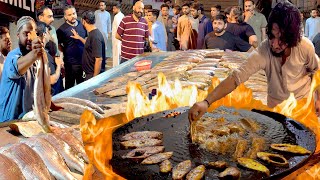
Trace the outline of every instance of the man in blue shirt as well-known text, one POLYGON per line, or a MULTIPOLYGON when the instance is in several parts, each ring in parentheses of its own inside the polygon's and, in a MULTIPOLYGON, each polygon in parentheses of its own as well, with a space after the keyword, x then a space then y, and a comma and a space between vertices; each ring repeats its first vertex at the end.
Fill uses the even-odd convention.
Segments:
POLYGON ((28 111, 32 110, 35 75, 35 67, 34 63, 37 59, 41 58, 43 50, 43 45, 38 38, 31 40, 31 32, 34 32, 36 29, 36 24, 33 18, 27 16, 23 16, 18 20, 17 25, 17 35, 19 39, 19 48, 15 49, 9 53, 4 64, 4 70, 2 75, 2 79, 0 87, 0 122, 3 122, 15 119, 22 118, 28 111))
POLYGON ((148 13, 147 17, 152 24, 152 32, 150 37, 149 38, 152 44, 152 51, 155 52, 160 50, 161 51, 166 51, 167 49, 166 45, 167 47, 166 39, 167 41, 167 36, 164 25, 161 22, 157 21, 157 19, 159 15, 159 10, 155 9, 151 9, 153 10, 149 10, 148 13))
POLYGON ((194 3, 190 6, 190 12, 194 19, 199 19, 198 35, 197 40, 197 49, 202 49, 202 48, 204 45, 205 36, 209 33, 213 31, 212 23, 211 20, 204 15, 204 9, 202 4, 194 3))

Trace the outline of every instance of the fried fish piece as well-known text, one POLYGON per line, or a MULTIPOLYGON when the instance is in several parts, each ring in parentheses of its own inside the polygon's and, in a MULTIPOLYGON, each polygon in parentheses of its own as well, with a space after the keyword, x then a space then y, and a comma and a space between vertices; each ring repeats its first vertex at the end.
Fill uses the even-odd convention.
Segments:
POLYGON ((239 120, 242 127, 249 131, 252 131, 257 132, 260 128, 257 122, 251 119, 247 118, 243 118, 239 120))
POLYGON ((138 132, 132 132, 123 136, 121 139, 121 141, 127 141, 137 139, 146 139, 150 138, 157 139, 161 139, 163 138, 163 134, 162 132, 154 131, 140 131, 138 132))
POLYGON ((311 154, 311 151, 308 150, 302 147, 297 145, 285 144, 271 144, 271 148, 276 150, 281 151, 297 154, 303 155, 307 154, 311 154))
POLYGON ((265 148, 265 139, 261 137, 253 137, 252 139, 252 143, 251 147, 247 153, 246 152, 246 157, 254 159, 257 157, 257 152, 263 151, 265 148))
POLYGON ((169 173, 172 169, 172 165, 170 161, 169 160, 165 160, 159 165, 160 167, 160 172, 163 173, 169 173))
POLYGON ((268 168, 257 161, 253 159, 247 158, 238 158, 237 160, 240 165, 249 169, 250 169, 262 172, 266 174, 268 177, 270 174, 270 172, 268 168))
POLYGON ((152 155, 153 156, 148 157, 141 162, 141 164, 155 164, 159 163, 163 161, 171 158, 173 154, 173 152, 163 152, 165 153, 160 153, 152 155))
POLYGON ((246 140, 244 139, 239 139, 237 143, 235 152, 234 153, 233 158, 236 159, 242 157, 247 147, 247 143, 248 144, 246 140))
POLYGON ((236 180, 238 180, 240 178, 241 174, 241 173, 238 168, 234 167, 228 167, 230 168, 226 168, 223 172, 219 173, 218 178, 221 179, 236 180))
POLYGON ((227 168, 228 165, 227 162, 223 161, 216 161, 214 162, 210 162, 206 165, 209 167, 211 167, 217 169, 223 169, 227 168))
POLYGON ((125 149, 134 148, 149 146, 157 146, 162 144, 162 140, 156 139, 148 138, 146 139, 136 139, 120 142, 120 143, 125 149))
POLYGON ((204 165, 200 165, 190 171, 187 175, 186 178, 186 180, 201 180, 203 178, 205 171, 206 170, 204 165))
POLYGON ((287 160, 284 156, 278 154, 274 154, 265 152, 258 152, 257 155, 257 157, 261 159, 270 164, 280 166, 288 166, 289 164, 287 160))
POLYGON ((152 146, 148 147, 143 147, 135 149, 126 154, 127 155, 122 156, 123 159, 128 159, 139 160, 144 159, 154 154, 160 153, 164 151, 164 146, 152 146))
POLYGON ((172 178, 175 180, 179 180, 183 178, 191 169, 191 166, 192 164, 190 160, 185 160, 187 161, 184 161, 175 166, 172 171, 172 178))

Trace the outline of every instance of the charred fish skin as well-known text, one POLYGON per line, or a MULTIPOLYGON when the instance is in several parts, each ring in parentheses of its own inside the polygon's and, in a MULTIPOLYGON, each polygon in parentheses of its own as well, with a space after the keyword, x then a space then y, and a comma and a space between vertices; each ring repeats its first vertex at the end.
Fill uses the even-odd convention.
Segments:
POLYGON ((65 163, 65 162, 61 156, 51 144, 47 141, 45 139, 33 137, 34 138, 29 138, 26 140, 19 141, 27 145, 35 151, 41 158, 51 174, 57 179, 62 179, 71 180, 75 179, 69 169, 65 163))
POLYGON ((184 161, 175 166, 172 171, 172 178, 175 180, 179 180, 183 178, 191 169, 192 164, 190 160, 185 160, 187 161, 184 161))
POLYGON ((164 161, 160 163, 159 168, 160 166, 160 172, 163 173, 167 173, 171 172, 172 168, 172 165, 170 161, 168 160, 164 160, 164 161))
POLYGON ((234 167, 230 167, 226 168, 223 172, 219 173, 218 178, 222 180, 236 180, 240 179, 241 175, 241 174, 240 170, 234 167))
POLYGON ((156 139, 136 139, 132 140, 120 142, 121 146, 125 148, 125 149, 134 148, 149 146, 157 146, 162 144, 162 140, 156 139))
POLYGON ((17 164, 11 159, 6 156, 2 154, 0 154, 0 171, 1 173, 0 180, 9 180, 7 179, 14 180, 25 180, 25 178, 17 164))
POLYGON ((75 170, 79 172, 84 173, 84 169, 85 165, 84 160, 77 156, 77 155, 74 149, 72 148, 65 142, 61 139, 55 136, 51 133, 46 133, 48 134, 43 134, 36 137, 42 138, 48 141, 52 146, 56 147, 58 152, 64 159, 67 165, 71 170, 75 170))
POLYGON ((173 152, 163 152, 165 153, 161 153, 155 154, 151 156, 150 156, 142 161, 141 164, 147 164, 147 165, 160 163, 161 162, 163 161, 171 158, 173 154, 173 152))
POLYGON ((186 180, 201 180, 203 177, 206 169, 204 165, 200 165, 190 171, 187 175, 186 178, 186 180))
POLYGON ((270 164, 278 166, 285 166, 285 167, 289 166, 289 164, 287 160, 284 156, 278 154, 274 154, 265 152, 258 152, 257 155, 258 158, 261 159, 270 164))
POLYGON ((160 153, 164 151, 164 146, 153 146, 149 147, 144 147, 135 149, 126 154, 127 155, 122 156, 123 159, 130 159, 139 160, 144 159, 154 154, 160 153))
POLYGON ((270 172, 268 168, 257 161, 253 159, 247 158, 238 158, 237 160, 240 165, 246 168, 258 171, 264 173, 268 176, 270 176, 270 172))
POLYGON ((61 98, 54 101, 56 103, 62 103, 64 102, 77 104, 90 107, 91 108, 97 111, 98 113, 103 114, 104 114, 104 113, 103 109, 93 102, 92 101, 79 98, 71 97, 64 97, 66 98, 61 98))
POLYGON ((297 145, 285 144, 271 144, 271 148, 275 150, 291 153, 296 154, 304 155, 311 154, 311 151, 308 150, 302 147, 297 145))
POLYGON ((27 180, 40 179, 52 179, 52 178, 46 166, 43 161, 40 157, 35 151, 25 144, 21 143, 17 143, 19 144, 14 144, 10 146, 6 147, 0 149, 1 153, 14 161, 22 172, 24 176, 27 180))
POLYGON ((148 138, 157 139, 161 139, 163 138, 163 134, 162 132, 154 131, 140 131, 138 132, 134 132, 124 135, 121 139, 121 141, 127 141, 137 139, 150 139, 148 138))

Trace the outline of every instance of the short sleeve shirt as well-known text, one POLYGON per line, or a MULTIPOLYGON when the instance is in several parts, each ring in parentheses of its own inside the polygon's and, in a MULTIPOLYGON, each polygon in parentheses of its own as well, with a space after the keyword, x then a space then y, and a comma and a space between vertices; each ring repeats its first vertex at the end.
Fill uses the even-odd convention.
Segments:
POLYGON ((264 15, 260 13, 255 11, 253 15, 248 21, 247 23, 254 29, 255 34, 256 34, 258 39, 258 43, 262 42, 262 33, 261 29, 264 28, 266 28, 267 24, 267 21, 264 15))
POLYGON ((255 35, 255 33, 252 27, 248 24, 244 22, 239 24, 237 23, 227 23, 227 26, 226 31, 227 31, 235 35, 235 36, 239 36, 242 39, 247 42, 249 42, 249 37, 253 35, 255 35))

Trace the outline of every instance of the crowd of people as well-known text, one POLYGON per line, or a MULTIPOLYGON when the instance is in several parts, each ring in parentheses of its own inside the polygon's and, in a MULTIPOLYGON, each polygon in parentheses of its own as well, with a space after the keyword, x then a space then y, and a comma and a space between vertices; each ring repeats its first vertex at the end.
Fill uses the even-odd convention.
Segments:
MULTIPOLYGON (((252 52, 248 62, 239 72, 234 74, 226 83, 232 90, 238 84, 247 80, 249 75, 262 68, 272 72, 279 69, 287 61, 285 60, 279 64, 271 64, 263 57, 295 57, 298 65, 301 53, 292 54, 298 48, 313 52, 315 47, 320 50, 320 21, 316 10, 311 10, 311 16, 307 21, 303 29, 301 13, 295 9, 289 13, 299 13, 298 17, 293 16, 288 19, 277 18, 285 22, 275 21, 276 25, 270 23, 272 15, 268 19, 256 9, 254 0, 245 0, 243 9, 237 6, 229 7, 222 11, 220 4, 211 7, 210 16, 205 15, 204 6, 198 2, 185 3, 181 5, 173 4, 171 0, 165 0, 158 10, 149 5, 144 5, 142 0, 134 2, 132 14, 124 15, 121 11, 121 3, 114 4, 112 10, 114 17, 112 23, 110 14, 106 9, 106 2, 101 0, 97 11, 85 11, 79 20, 75 7, 69 5, 64 8, 64 17, 65 21, 57 30, 52 24, 54 19, 52 10, 48 7, 44 6, 38 10, 36 19, 26 16, 21 17, 17 23, 17 33, 19 41, 19 47, 13 50, 8 29, 0 26, 0 89, 0 122, 19 118, 32 109, 33 99, 33 86, 35 78, 35 67, 34 62, 45 52, 48 57, 51 75, 50 80, 52 87, 52 95, 57 94, 95 76, 105 71, 107 55, 107 45, 108 39, 112 38, 112 51, 113 67, 123 63, 145 52, 152 52, 197 49, 218 49, 229 51, 252 52), (287 21, 298 21, 299 28, 295 29, 287 21), (36 31, 39 38, 31 39, 31 31, 36 31), (293 42, 289 39, 299 32, 299 37, 293 42), (283 51, 294 47, 298 47, 289 52, 283 51), (305 39, 313 40, 314 46, 305 39), (290 30, 284 28, 283 25, 290 26, 290 30), (306 38, 300 37, 304 31, 306 38), (258 62, 256 58, 264 59, 258 62)), ((269 94, 272 100, 268 101, 273 105, 277 103, 288 95, 288 87, 302 96, 306 94, 298 89, 310 81, 305 77, 298 87, 289 85, 284 87, 278 83, 270 83, 273 88, 281 86, 281 90, 269 94)), ((307 65, 309 69, 314 70, 318 68, 317 57, 310 54, 307 65)), ((282 70, 301 77, 306 74, 298 74, 289 70, 282 70)), ((270 74, 269 76, 282 82, 279 76, 270 74)), ((218 99, 210 97, 207 102, 211 102, 218 99)), ((282 6, 295 7, 287 2, 282 6)), ((283 14, 287 9, 283 8, 280 15, 287 16, 283 14)), ((291 79, 293 84, 298 81, 291 79)), ((301 72, 305 72, 299 70, 300 66, 295 68, 301 72)))

